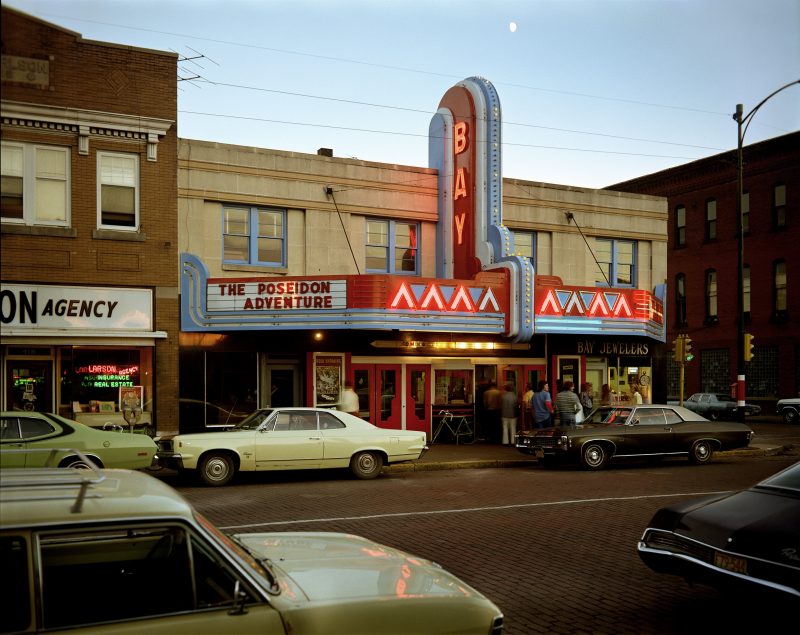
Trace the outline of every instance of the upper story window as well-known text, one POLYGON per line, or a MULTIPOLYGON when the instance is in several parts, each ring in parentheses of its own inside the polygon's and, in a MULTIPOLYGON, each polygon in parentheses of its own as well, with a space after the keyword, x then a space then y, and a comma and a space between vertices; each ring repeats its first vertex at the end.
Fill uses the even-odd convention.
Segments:
POLYGON ((706 322, 718 322, 718 301, 717 278, 717 272, 712 269, 706 271, 706 285, 705 289, 706 307, 706 322))
POLYGON ((596 284, 601 285, 609 284, 613 287, 630 287, 636 285, 636 241, 603 239, 596 239, 597 259, 602 272, 596 277, 596 284))
POLYGON ((773 292, 774 298, 774 303, 773 308, 775 314, 781 314, 786 312, 788 307, 787 302, 787 288, 788 288, 786 260, 776 260, 773 264, 773 281, 774 288, 773 292))
POLYGON ((370 272, 417 274, 419 270, 418 240, 419 228, 417 224, 385 220, 367 219, 366 230, 366 269, 370 272))
POLYGON ((107 152, 97 152, 97 199, 98 203, 97 216, 98 228, 132 231, 138 231, 140 222, 139 215, 139 155, 107 152))
POLYGON ((748 234, 750 231, 750 225, 749 221, 750 213, 750 199, 749 192, 743 192, 741 205, 742 211, 742 230, 744 234, 748 234))
POLYGON ((535 232, 521 231, 514 231, 514 241, 516 254, 528 258, 536 269, 537 236, 535 232))
POLYGON ((686 246, 686 210, 685 206, 681 205, 676 207, 675 214, 675 246, 686 246))
POLYGON ((285 211, 252 207, 225 206, 223 210, 223 262, 233 264, 247 264, 280 267, 286 267, 286 232, 285 211))
POLYGON ((685 326, 687 323, 686 288, 686 276, 683 272, 676 275, 676 288, 675 292, 676 308, 676 326, 685 326))
POLYGON ((3 222, 31 225, 68 226, 70 221, 70 149, 65 147, 7 142, 2 142, 1 162, 2 184, 1 188, 2 200, 0 211, 3 222))
POLYGON ((742 272, 743 274, 743 311, 745 314, 749 314, 751 309, 751 289, 750 268, 750 264, 744 264, 742 272))
POLYGON ((787 223, 786 212, 786 188, 785 184, 779 184, 774 187, 773 196, 773 211, 772 213, 773 227, 778 228, 786 227, 787 223))
POLYGON ((715 199, 710 199, 706 201, 705 208, 705 240, 710 241, 715 240, 717 235, 717 207, 715 199))

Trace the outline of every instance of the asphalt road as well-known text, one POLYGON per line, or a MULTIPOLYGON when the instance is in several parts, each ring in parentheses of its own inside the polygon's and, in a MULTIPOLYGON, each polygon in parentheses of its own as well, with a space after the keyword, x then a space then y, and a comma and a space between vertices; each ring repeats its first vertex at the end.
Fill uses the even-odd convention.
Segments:
POLYGON ((162 475, 213 522, 230 533, 262 531, 336 531, 360 534, 436 561, 490 597, 506 615, 506 633, 699 633, 782 632, 780 624, 797 616, 775 614, 782 609, 726 597, 711 588, 690 587, 680 578, 654 574, 637 558, 636 543, 648 521, 659 507, 694 496, 743 488, 799 460, 795 456, 718 457, 709 465, 693 466, 684 460, 668 460, 656 467, 641 464, 616 466, 600 473, 573 469, 545 470, 537 466, 388 473, 373 481, 357 481, 343 472, 302 472, 244 475, 233 485, 222 488, 199 487, 169 475, 162 475))

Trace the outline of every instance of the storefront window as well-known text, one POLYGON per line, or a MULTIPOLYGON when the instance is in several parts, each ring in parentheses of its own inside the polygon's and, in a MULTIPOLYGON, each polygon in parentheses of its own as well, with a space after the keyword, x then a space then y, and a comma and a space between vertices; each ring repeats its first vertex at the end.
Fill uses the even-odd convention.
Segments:
POLYGON ((435 370, 435 394, 434 403, 437 405, 460 405, 473 403, 473 369, 466 369, 462 370, 435 370))
POLYGON ((66 413, 87 412, 97 412, 110 413, 121 411, 123 397, 128 396, 133 389, 141 398, 140 408, 146 412, 151 412, 153 392, 152 379, 152 351, 151 347, 131 348, 76 348, 61 348, 60 384, 60 397, 61 411, 66 413))

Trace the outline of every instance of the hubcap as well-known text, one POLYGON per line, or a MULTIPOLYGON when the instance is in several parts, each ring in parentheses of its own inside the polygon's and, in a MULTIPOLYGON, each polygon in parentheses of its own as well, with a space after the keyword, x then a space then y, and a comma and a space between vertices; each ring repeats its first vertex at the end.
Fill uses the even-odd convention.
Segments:
POLYGON ((218 480, 225 477, 227 473, 227 465, 222 459, 214 459, 206 464, 206 474, 211 478, 218 480))

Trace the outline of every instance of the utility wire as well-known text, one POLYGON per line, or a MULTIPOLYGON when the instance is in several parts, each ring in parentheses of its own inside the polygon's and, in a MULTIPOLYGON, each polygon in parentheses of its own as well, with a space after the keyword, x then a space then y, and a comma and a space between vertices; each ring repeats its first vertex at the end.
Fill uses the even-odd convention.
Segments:
POLYGON ((608 286, 608 288, 612 286, 609 281, 605 271, 600 264, 594 252, 588 242, 580 227, 575 219, 573 212, 565 212, 565 215, 568 221, 572 221, 575 225, 584 241, 589 251, 592 255, 596 263, 608 286))
POLYGON ((335 198, 333 188, 329 186, 325 186, 324 189, 326 196, 330 197, 333 202, 335 208, 341 224, 343 232, 356 268, 357 274, 361 275, 360 268, 357 260, 347 231, 344 224, 342 216, 335 198))

